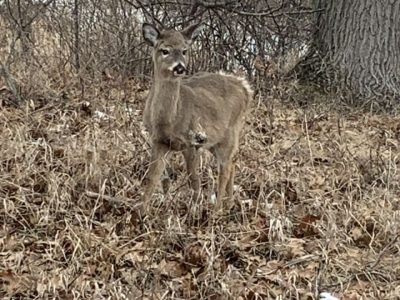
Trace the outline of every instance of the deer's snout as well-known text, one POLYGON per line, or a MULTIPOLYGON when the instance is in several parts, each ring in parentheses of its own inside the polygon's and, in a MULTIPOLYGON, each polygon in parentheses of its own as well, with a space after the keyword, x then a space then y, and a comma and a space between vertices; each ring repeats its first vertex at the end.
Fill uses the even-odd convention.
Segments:
POLYGON ((180 76, 185 74, 186 72, 186 68, 182 63, 178 63, 175 67, 174 65, 173 72, 175 76, 180 76))

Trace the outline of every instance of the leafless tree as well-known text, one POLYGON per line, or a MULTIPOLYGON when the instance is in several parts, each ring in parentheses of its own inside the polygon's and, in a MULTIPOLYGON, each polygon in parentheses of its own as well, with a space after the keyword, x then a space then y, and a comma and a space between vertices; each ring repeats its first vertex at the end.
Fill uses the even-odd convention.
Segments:
MULTIPOLYGON (((190 72, 201 70, 214 71, 220 69, 230 72, 238 72, 257 82, 260 90, 267 87, 269 80, 264 79, 271 75, 272 66, 280 66, 287 56, 294 51, 300 52, 307 47, 312 26, 313 9, 308 1, 288 0, 241 1, 221 0, 216 1, 190 0, 103 0, 67 0, 63 1, 49 0, 34 1, 30 0, 4 0, 0 5, 0 15, 2 22, 1 38, 4 42, 0 49, 10 76, 18 77, 22 74, 19 69, 29 70, 36 75, 41 74, 43 81, 58 80, 64 83, 77 81, 66 80, 68 77, 77 75, 81 84, 87 84, 105 73, 114 73, 123 78, 133 77, 149 79, 152 71, 150 56, 142 39, 140 29, 143 22, 179 29, 199 21, 205 25, 205 30, 191 52, 190 72)), ((21 99, 41 88, 39 81, 27 88, 28 81, 17 77, 15 82, 23 85, 21 99)))

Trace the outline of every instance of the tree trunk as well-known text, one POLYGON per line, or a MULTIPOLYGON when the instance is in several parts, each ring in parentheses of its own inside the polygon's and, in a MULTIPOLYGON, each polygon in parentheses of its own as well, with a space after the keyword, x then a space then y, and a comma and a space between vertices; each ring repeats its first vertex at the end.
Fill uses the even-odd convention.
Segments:
POLYGON ((321 11, 317 16, 314 40, 314 48, 323 62, 320 66, 330 86, 349 87, 352 93, 362 98, 393 99, 400 104, 400 0, 386 0, 382 1, 370 0, 334 0, 315 0, 316 9, 321 11))
POLYGON ((74 63, 76 70, 80 71, 80 53, 79 55, 80 49, 80 30, 79 26, 80 26, 79 18, 80 8, 79 4, 79 0, 75 0, 74 2, 74 6, 72 14, 73 14, 74 24, 74 45, 73 49, 74 57, 74 63))

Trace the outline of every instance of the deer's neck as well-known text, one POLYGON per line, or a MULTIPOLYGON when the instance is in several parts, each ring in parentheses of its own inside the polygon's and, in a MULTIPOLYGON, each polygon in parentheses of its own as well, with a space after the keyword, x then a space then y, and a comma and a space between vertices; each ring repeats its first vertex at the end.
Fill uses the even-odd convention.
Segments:
POLYGON ((177 113, 179 108, 180 94, 181 80, 173 79, 175 80, 163 79, 159 79, 155 78, 154 88, 153 109, 154 118, 158 123, 163 124, 172 124, 176 118, 177 113))

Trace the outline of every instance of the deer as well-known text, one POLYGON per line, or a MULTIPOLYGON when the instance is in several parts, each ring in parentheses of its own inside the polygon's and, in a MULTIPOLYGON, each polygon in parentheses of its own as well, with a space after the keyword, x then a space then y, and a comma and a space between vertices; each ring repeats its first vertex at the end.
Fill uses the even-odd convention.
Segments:
POLYGON ((142 27, 143 38, 152 49, 153 77, 152 84, 145 105, 143 113, 143 123, 149 133, 151 148, 151 159, 144 182, 143 204, 146 211, 156 187, 160 183, 166 160, 172 151, 182 152, 185 160, 189 184, 196 198, 200 196, 200 179, 198 170, 200 163, 200 148, 210 151, 217 160, 218 166, 217 194, 215 209, 221 211, 230 205, 233 195, 235 168, 233 161, 239 146, 239 138, 253 93, 250 85, 246 79, 222 72, 217 73, 199 72, 192 75, 188 74, 189 49, 204 27, 203 23, 193 24, 180 31, 172 29, 159 29, 152 24, 144 23, 142 27))

